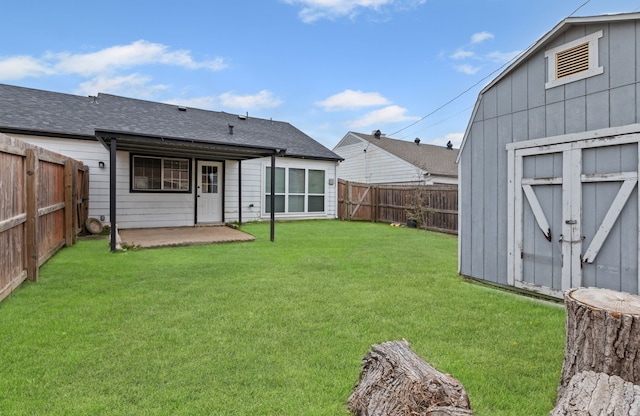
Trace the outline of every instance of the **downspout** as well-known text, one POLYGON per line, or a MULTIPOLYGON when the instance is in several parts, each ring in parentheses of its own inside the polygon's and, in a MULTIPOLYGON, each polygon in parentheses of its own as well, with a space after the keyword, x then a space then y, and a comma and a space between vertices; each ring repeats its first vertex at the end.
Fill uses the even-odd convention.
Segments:
POLYGON ((117 240, 116 236, 117 232, 116 219, 116 147, 116 137, 110 139, 110 205, 109 212, 111 225, 110 240, 110 246, 111 252, 116 252, 117 240))

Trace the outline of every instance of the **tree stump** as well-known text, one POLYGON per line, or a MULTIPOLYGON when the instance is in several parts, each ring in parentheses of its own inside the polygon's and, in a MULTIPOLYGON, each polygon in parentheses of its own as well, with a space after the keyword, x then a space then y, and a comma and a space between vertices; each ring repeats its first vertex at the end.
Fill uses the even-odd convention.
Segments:
POLYGON ((407 415, 424 416, 466 416, 471 414, 468 396, 462 384, 450 375, 441 373, 424 361, 411 350, 408 343, 404 340, 375 344, 364 358, 359 383, 355 388, 348 400, 348 407, 354 416, 403 416, 407 415))
POLYGON ((604 373, 610 376, 618 376, 625 381, 640 385, 640 296, 606 289, 592 288, 578 288, 567 291, 565 295, 565 302, 567 310, 565 355, 558 395, 560 397, 574 375, 584 371, 593 371, 597 373, 604 373))
POLYGON ((606 374, 589 371, 579 373, 572 377, 563 394, 558 400, 556 406, 551 413, 551 416, 572 416, 595 415, 620 416, 640 416, 640 387, 630 382, 626 382, 617 376, 610 376, 606 374))

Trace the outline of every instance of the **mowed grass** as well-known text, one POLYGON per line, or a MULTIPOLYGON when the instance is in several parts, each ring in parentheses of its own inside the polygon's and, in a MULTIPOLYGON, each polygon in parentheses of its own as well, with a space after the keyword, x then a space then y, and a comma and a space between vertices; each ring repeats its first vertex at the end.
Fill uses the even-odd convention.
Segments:
POLYGON ((39 283, 26 283, 0 305, 0 415, 348 415, 346 401, 359 376, 361 362, 371 344, 406 338, 415 352, 439 370, 456 376, 468 391, 475 415, 543 415, 552 410, 563 357, 565 312, 562 307, 464 281, 457 274, 457 239, 452 236, 379 224, 324 221, 277 223, 275 243, 269 242, 269 224, 247 224, 241 229, 256 236, 255 242, 109 253, 107 240, 85 240, 56 254, 41 270, 39 283))

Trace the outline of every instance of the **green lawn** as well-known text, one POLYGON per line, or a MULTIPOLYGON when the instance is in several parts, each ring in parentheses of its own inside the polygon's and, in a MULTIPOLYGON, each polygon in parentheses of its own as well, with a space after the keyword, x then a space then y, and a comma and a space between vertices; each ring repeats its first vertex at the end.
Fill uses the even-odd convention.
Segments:
POLYGON ((39 283, 26 283, 0 305, 0 415, 347 415, 346 402, 353 386, 357 383, 362 359, 371 344, 406 338, 416 353, 441 371, 450 373, 462 382, 469 394, 475 415, 545 415, 553 408, 563 357, 565 311, 558 305, 534 300, 464 281, 457 274, 457 242, 456 237, 379 224, 326 221, 302 221, 276 224, 276 242, 269 242, 269 224, 247 224, 241 229, 256 236, 255 242, 108 253, 108 240, 85 240, 60 252, 41 269, 39 283))

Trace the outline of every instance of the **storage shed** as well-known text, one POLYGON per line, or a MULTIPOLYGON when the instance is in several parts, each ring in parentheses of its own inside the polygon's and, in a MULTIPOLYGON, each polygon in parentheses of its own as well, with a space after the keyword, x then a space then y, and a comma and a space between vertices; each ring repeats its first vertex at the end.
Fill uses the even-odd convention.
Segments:
POLYGON ((459 270, 462 275, 487 282, 519 288, 558 297, 572 287, 600 287, 637 294, 639 289, 639 199, 638 187, 640 123, 640 13, 566 18, 534 44, 480 92, 459 152, 459 270))

